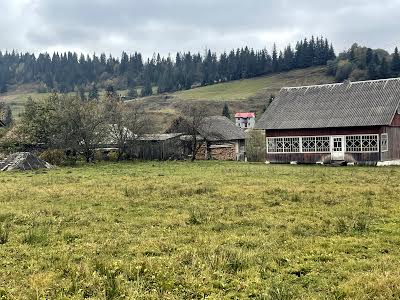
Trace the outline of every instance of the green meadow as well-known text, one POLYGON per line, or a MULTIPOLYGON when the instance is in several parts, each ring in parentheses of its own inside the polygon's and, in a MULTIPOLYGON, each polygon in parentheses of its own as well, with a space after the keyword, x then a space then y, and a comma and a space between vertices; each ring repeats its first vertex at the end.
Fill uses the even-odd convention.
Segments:
POLYGON ((0 174, 0 299, 362 299, 400 299, 400 293, 400 168, 338 167, 269 165, 226 162, 131 162, 118 164, 104 163, 43 171, 0 174))

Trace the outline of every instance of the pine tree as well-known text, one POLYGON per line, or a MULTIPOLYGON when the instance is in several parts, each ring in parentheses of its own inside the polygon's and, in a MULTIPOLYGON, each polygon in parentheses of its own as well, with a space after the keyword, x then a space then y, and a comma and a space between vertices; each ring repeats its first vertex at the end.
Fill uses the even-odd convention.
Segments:
POLYGON ((382 58, 382 59, 379 70, 379 76, 381 79, 385 79, 389 77, 390 75, 390 71, 389 66, 385 58, 382 58))
POLYGON ((88 98, 90 100, 97 100, 99 99, 99 95, 97 86, 94 84, 93 84, 89 93, 88 98))
POLYGON ((273 72, 277 72, 279 69, 278 55, 276 47, 276 44, 274 44, 272 54, 272 70, 273 72))
POLYGON ((152 87, 150 80, 146 80, 144 86, 141 91, 141 97, 151 96, 153 94, 152 87))
POLYGON ((399 76, 400 76, 400 57, 399 52, 397 47, 396 47, 394 52, 391 64, 391 68, 392 76, 396 77, 399 76))
POLYGON ((225 103, 223 108, 222 115, 223 116, 227 117, 229 119, 231 118, 230 111, 227 103, 225 103))

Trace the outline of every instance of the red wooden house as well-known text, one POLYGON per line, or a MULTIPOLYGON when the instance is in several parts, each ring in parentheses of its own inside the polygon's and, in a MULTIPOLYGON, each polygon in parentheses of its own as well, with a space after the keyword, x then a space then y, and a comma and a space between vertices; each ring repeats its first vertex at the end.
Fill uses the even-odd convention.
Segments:
POLYGON ((290 162, 309 163, 343 161, 364 164, 375 164, 379 162, 400 163, 400 78, 392 79, 341 83, 335 84, 282 88, 280 92, 257 123, 255 128, 265 130, 267 146, 266 160, 273 163, 286 163, 290 162))

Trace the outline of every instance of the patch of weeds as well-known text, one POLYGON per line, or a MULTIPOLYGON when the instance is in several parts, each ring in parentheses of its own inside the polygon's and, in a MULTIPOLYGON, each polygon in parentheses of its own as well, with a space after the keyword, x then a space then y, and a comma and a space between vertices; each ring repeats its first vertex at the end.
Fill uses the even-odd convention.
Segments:
POLYGON ((340 200, 336 198, 326 198, 328 199, 324 199, 323 202, 325 205, 330 206, 334 206, 340 203, 340 200))
POLYGON ((26 244, 33 245, 37 244, 46 245, 48 244, 48 228, 42 228, 34 226, 30 228, 24 236, 22 242, 26 244))
POLYGON ((63 239, 64 241, 69 244, 72 243, 76 240, 80 238, 80 235, 79 234, 69 233, 71 232, 66 232, 65 234, 64 232, 63 239))
POLYGON ((2 288, 0 288, 0 299, 2 300, 6 300, 11 298, 8 298, 8 294, 6 290, 2 288))
POLYGON ((10 224, 9 223, 5 223, 1 224, 0 222, 0 245, 5 244, 9 241, 10 228, 11 228, 10 224))
POLYGON ((269 288, 265 298, 262 299, 279 300, 287 300, 296 299, 295 294, 292 290, 291 286, 287 283, 283 282, 274 282, 269 288))
POLYGON ((213 231, 220 232, 224 230, 227 230, 229 227, 230 226, 224 223, 219 222, 216 224, 211 228, 213 231))
POLYGON ((352 230, 359 233, 366 232, 369 230, 370 221, 370 217, 366 214, 364 213, 360 213, 355 216, 352 216, 347 218, 341 217, 337 219, 336 224, 336 229, 337 233, 342 234, 343 234, 352 230))
POLYGON ((205 186, 191 187, 179 190, 178 193, 179 196, 188 197, 190 197, 196 195, 210 194, 216 191, 215 187, 208 185, 203 185, 205 186))
POLYGON ((139 190, 136 188, 125 187, 123 191, 123 195, 128 198, 133 198, 139 196, 140 194, 139 190))
POLYGON ((96 271, 103 276, 104 276, 105 280, 105 299, 109 300, 118 298, 121 296, 121 292, 120 287, 118 280, 118 276, 122 273, 121 269, 116 265, 109 267, 100 262, 96 262, 95 267, 96 271))
POLYGON ((218 270, 222 269, 229 273, 234 274, 244 270, 248 267, 248 260, 245 256, 243 252, 235 249, 226 248, 218 247, 214 252, 209 259, 210 259, 210 265, 214 270, 218 270))
POLYGON ((11 213, 4 213, 0 214, 0 223, 3 222, 11 220, 15 217, 15 214, 11 213))
POLYGON ((292 193, 289 198, 290 201, 293 202, 301 202, 301 195, 298 193, 292 193))
POLYGON ((194 225, 200 225, 207 222, 210 218, 207 212, 197 209, 191 209, 189 212, 189 217, 187 221, 187 224, 194 225))
POLYGON ((347 232, 348 228, 346 220, 342 217, 341 217, 337 219, 336 224, 336 232, 340 234, 343 234, 347 232))
POLYGON ((369 230, 369 225, 370 221, 367 215, 365 214, 360 214, 355 217, 353 227, 354 230, 360 232, 365 232, 369 230))

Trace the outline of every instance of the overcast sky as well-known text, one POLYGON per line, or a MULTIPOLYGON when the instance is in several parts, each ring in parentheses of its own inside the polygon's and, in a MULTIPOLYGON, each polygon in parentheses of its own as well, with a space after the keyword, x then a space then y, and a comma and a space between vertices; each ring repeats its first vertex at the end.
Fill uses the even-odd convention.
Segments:
POLYGON ((271 48, 275 41, 279 48, 305 37, 324 35, 333 43, 337 52, 347 48, 354 42, 374 48, 378 47, 392 51, 396 45, 400 46, 400 0, 338 0, 334 1, 316 0, 283 0, 279 1, 263 0, 108 0, 0 0, 0 49, 14 49, 32 52, 74 51, 87 53, 104 52, 119 56, 122 50, 129 52, 140 51, 147 57, 158 51, 164 55, 181 51, 203 52, 206 47, 219 52, 247 45, 256 49, 271 48))

